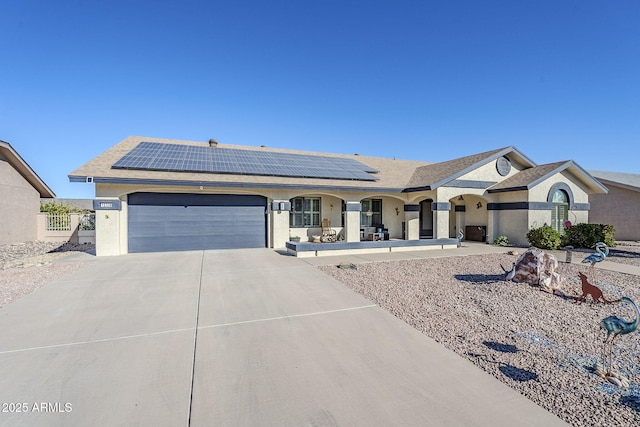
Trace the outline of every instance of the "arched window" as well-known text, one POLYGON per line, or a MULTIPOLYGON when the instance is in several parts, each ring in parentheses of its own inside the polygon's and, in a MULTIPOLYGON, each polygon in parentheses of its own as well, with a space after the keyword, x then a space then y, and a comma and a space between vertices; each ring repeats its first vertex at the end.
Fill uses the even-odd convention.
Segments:
POLYGON ((564 190, 558 189, 553 194, 552 201, 551 224, 553 229, 559 232, 564 233, 564 223, 568 220, 568 216, 569 198, 567 194, 564 190))

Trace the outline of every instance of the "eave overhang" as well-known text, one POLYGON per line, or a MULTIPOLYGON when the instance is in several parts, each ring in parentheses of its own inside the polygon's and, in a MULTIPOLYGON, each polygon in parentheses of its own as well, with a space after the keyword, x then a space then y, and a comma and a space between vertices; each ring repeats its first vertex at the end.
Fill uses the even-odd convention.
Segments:
POLYGON ((0 152, 2 155, 13 168, 39 193, 41 198, 56 198, 55 194, 37 174, 17 152, 8 142, 0 141, 0 152))

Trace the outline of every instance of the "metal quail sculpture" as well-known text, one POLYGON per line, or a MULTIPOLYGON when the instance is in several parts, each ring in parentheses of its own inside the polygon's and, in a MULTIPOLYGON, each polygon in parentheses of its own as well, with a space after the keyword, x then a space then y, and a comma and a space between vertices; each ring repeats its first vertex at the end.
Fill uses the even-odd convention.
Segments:
POLYGON ((624 319, 617 316, 609 316, 600 321, 600 327, 607 331, 607 336, 603 344, 603 363, 607 368, 606 355, 607 346, 609 347, 608 358, 608 368, 605 375, 608 376, 614 376, 612 373, 612 352, 614 340, 620 335, 629 334, 637 329, 640 318, 640 310, 638 306, 634 301, 627 297, 622 297, 621 301, 629 303, 632 305, 636 312, 636 318, 632 321, 627 321, 624 319))
POLYGON ((606 244, 602 242, 598 242, 595 246, 596 252, 588 256, 582 260, 582 263, 590 263, 589 272, 589 276, 593 278, 594 268, 596 264, 605 260, 609 253, 609 249, 606 244))

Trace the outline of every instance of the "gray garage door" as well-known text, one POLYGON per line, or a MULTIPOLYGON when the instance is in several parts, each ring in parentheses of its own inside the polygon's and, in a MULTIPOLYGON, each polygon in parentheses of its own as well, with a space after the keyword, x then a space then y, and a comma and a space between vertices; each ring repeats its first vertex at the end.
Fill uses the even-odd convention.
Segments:
POLYGON ((192 250, 266 247, 266 200, 263 196, 231 195, 173 194, 167 193, 133 193, 128 196, 128 243, 129 253, 192 250))

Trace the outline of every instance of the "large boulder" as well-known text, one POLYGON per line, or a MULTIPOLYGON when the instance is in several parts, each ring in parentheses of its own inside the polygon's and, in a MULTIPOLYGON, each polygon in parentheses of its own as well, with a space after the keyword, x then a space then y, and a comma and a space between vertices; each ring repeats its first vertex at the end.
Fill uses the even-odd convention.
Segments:
POLYGON ((554 292, 559 290, 562 282, 562 278, 556 271, 558 268, 558 262, 556 257, 537 248, 530 248, 518 257, 514 263, 510 271, 505 270, 507 280, 512 280, 516 282, 527 283, 534 286, 540 286, 547 291, 554 292))

